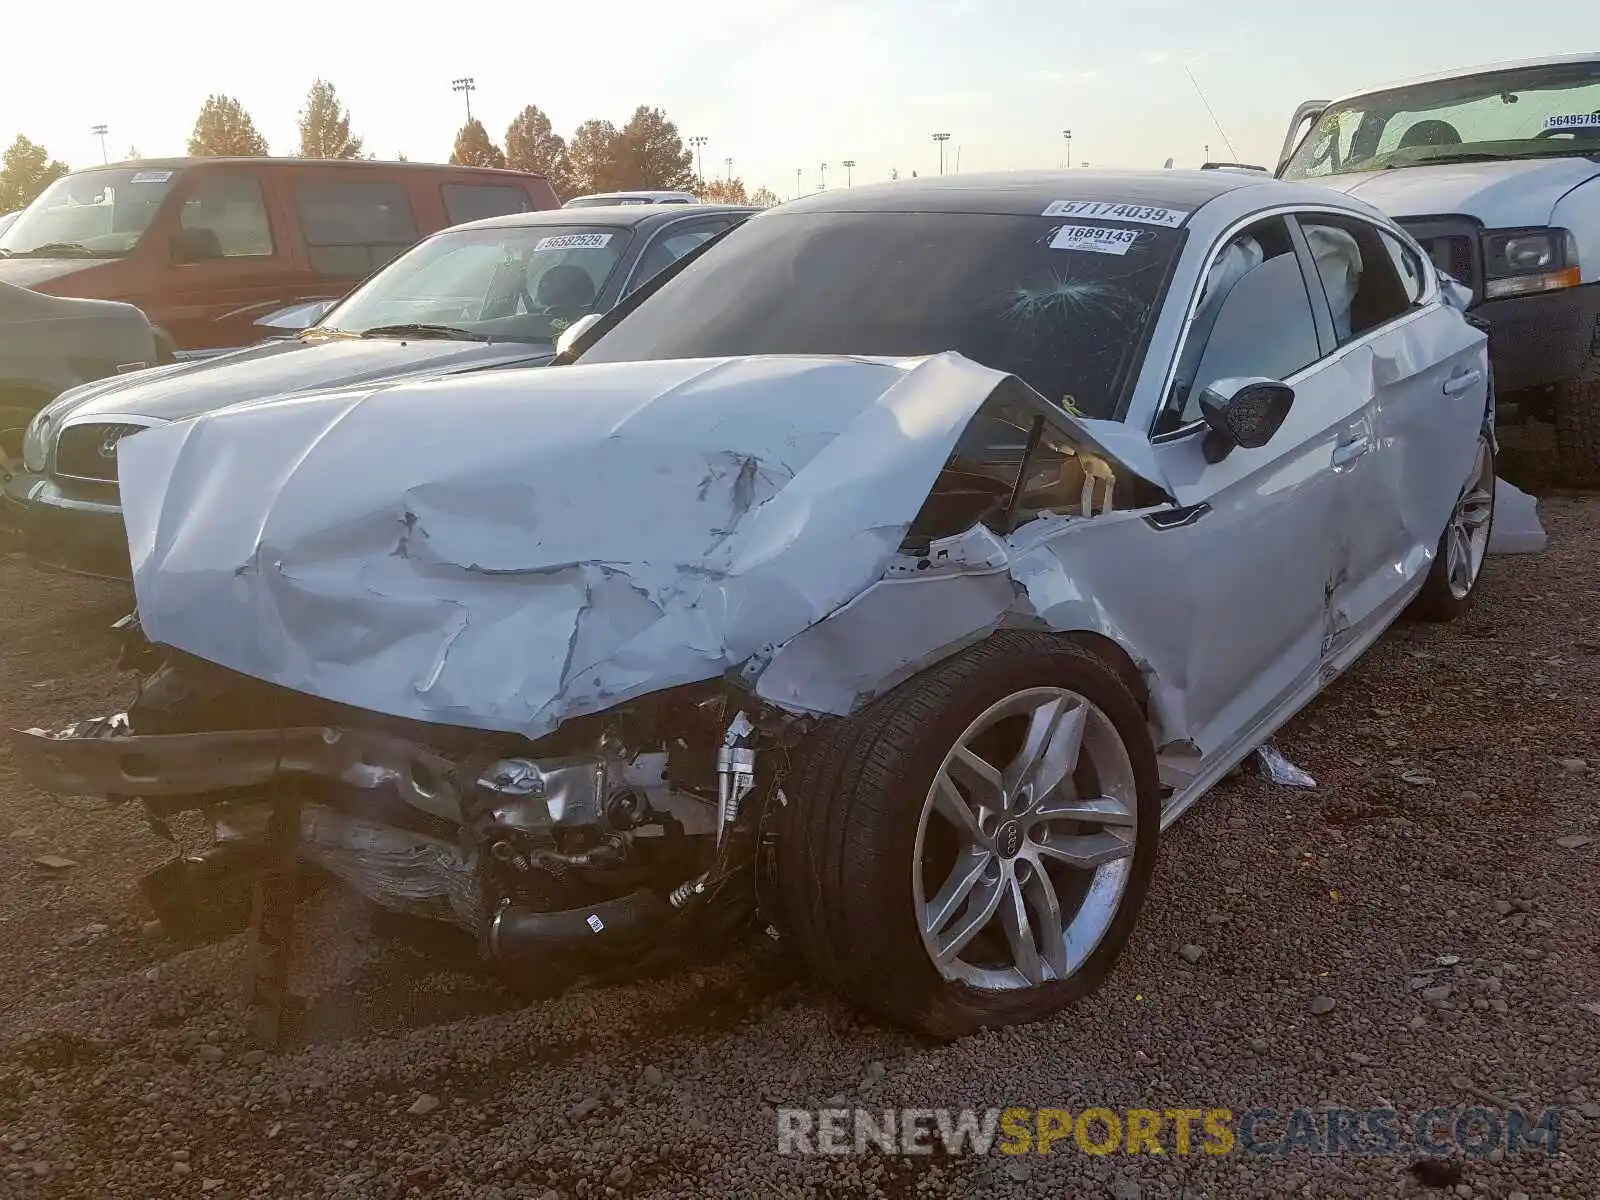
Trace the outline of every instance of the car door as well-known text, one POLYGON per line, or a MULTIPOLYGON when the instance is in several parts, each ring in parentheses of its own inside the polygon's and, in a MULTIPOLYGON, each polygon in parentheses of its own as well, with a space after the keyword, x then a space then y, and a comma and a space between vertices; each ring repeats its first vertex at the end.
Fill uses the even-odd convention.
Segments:
POLYGON ((1341 537, 1343 583, 1334 602, 1356 646, 1387 623, 1423 579, 1472 461, 1486 403, 1489 378, 1485 338, 1444 305, 1420 255, 1399 236, 1375 222, 1349 214, 1305 213, 1297 219, 1315 263, 1339 346, 1333 358, 1351 385, 1370 393, 1371 433, 1361 458, 1347 463, 1341 537))
POLYGON ((1274 217, 1225 236, 1208 267, 1188 330, 1173 364, 1166 409, 1158 418, 1153 447, 1180 508, 1164 522, 1179 575, 1152 584, 1176 589, 1191 622, 1183 697, 1186 725, 1204 756, 1224 750, 1315 690, 1330 619, 1328 599, 1338 566, 1341 449, 1370 436, 1366 398, 1326 356, 1332 340, 1315 307, 1294 231, 1283 217, 1274 217), (1296 393, 1286 418, 1269 443, 1257 449, 1235 447, 1217 462, 1208 462, 1199 400, 1207 387, 1223 379, 1262 378, 1287 382, 1296 393))

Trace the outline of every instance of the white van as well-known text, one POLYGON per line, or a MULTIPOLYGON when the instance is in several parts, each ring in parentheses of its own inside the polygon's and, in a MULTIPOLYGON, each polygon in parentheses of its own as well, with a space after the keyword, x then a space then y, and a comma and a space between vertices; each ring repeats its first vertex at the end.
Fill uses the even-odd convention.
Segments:
POLYGON ((1277 172, 1282 178, 1312 181, 1356 195, 1392 215, 1416 238, 1438 267, 1473 290, 1472 314, 1488 324, 1499 410, 1554 421, 1564 475, 1569 483, 1600 484, 1600 52, 1495 64, 1425 77, 1330 101, 1309 101, 1297 108, 1285 139, 1277 172))

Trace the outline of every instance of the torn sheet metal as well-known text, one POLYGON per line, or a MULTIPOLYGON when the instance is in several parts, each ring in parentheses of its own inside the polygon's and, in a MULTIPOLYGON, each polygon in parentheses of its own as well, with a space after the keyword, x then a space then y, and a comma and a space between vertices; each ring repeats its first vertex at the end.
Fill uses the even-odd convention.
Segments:
POLYGON ((1270 782, 1283 786, 1301 789, 1314 789, 1317 783, 1312 776, 1294 764, 1279 750, 1274 742, 1269 741, 1256 749, 1253 756, 1261 775, 1270 782))
POLYGON ((882 576, 963 428, 1004 376, 952 353, 901 364, 842 358, 747 358, 614 364, 447 379, 244 406, 148 431, 119 452, 119 476, 141 622, 148 638, 274 684, 389 715, 538 736, 566 719, 664 688, 711 678, 820 621, 882 576))
POLYGON ((1506 555, 1542 552, 1546 548, 1547 536, 1538 516, 1536 499, 1498 476, 1495 483, 1495 505, 1487 551, 1491 555, 1506 555))

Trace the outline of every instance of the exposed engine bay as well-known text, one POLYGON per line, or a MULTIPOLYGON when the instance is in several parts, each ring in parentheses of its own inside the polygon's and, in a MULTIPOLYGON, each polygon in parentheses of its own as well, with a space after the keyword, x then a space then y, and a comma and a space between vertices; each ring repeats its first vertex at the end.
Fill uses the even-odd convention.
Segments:
POLYGON ((576 721, 539 741, 385 718, 278 688, 177 654, 153 673, 126 714, 14 740, 25 770, 64 772, 82 791, 142 802, 150 824, 166 837, 179 813, 199 812, 212 830, 211 845, 160 866, 145 878, 144 891, 169 934, 191 944, 240 931, 250 917, 250 891, 268 856, 273 808, 286 804, 297 820, 295 857, 391 912, 445 921, 476 936, 483 952, 512 982, 542 988, 566 968, 580 969, 635 958, 662 926, 717 914, 713 927, 747 918, 755 893, 750 880, 764 788, 796 722, 716 683, 673 689, 576 721))

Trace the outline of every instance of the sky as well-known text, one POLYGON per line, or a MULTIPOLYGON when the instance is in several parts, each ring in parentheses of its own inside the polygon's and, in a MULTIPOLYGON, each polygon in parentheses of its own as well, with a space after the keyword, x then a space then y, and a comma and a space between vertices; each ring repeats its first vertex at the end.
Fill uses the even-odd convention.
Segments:
POLYGON ((1178 0, 754 0, 711 6, 616 0, 601 9, 478 0, 460 10, 361 1, 287 9, 168 0, 154 7, 82 0, 65 9, 25 0, 6 14, 6 69, 0 73, 0 145, 22 132, 74 167, 98 163, 102 150, 90 127, 105 123, 110 157, 182 155, 196 114, 209 92, 235 95, 279 155, 295 151, 297 114, 314 77, 334 82, 369 153, 443 162, 465 113, 452 79, 474 77, 473 110, 497 141, 522 106, 537 103, 565 136, 587 117, 623 122, 639 103, 662 107, 684 137, 705 136, 704 175, 732 173, 783 196, 846 183, 845 159, 856 183, 939 172, 934 132, 948 132, 946 171, 1063 166, 1069 128, 1074 166, 1196 166, 1206 155, 1272 166, 1294 105, 1424 73, 1506 59, 1576 51, 1570 31, 1597 27, 1581 0, 1523 0, 1512 22, 1479 20, 1462 0, 1343 0, 1337 5, 1178 0))

